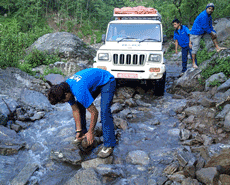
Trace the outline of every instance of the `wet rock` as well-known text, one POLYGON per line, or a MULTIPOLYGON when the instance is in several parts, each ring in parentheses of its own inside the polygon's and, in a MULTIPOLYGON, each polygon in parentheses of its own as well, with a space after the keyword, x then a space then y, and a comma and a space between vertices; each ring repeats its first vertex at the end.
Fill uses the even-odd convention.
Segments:
POLYGON ((185 97, 181 95, 175 94, 174 94, 172 98, 177 99, 185 99, 185 97))
POLYGON ((160 121, 159 120, 155 118, 156 119, 153 119, 150 123, 150 125, 159 125, 160 123, 160 121))
POLYGON ((137 105, 140 106, 147 107, 151 107, 151 104, 147 103, 144 102, 140 100, 136 100, 137 105))
POLYGON ((168 134, 175 136, 178 136, 180 132, 180 129, 174 128, 176 129, 172 129, 168 130, 168 134))
POLYGON ((210 108, 211 107, 215 107, 216 105, 216 101, 213 101, 213 100, 206 97, 202 98, 199 100, 199 101, 202 106, 210 108))
MULTIPOLYGON (((226 97, 223 101, 219 102, 216 106, 216 108, 224 107, 225 105, 230 104, 230 95, 226 97)), ((230 91, 229 90, 229 92, 230 92, 230 91)))
POLYGON ((200 77, 201 70, 199 69, 191 69, 193 68, 189 69, 184 73, 184 75, 177 80, 175 82, 172 87, 172 88, 174 92, 179 88, 183 90, 188 93, 195 90, 194 89, 198 90, 203 90, 203 86, 199 84, 198 78, 200 77))
POLYGON ((69 148, 65 148, 59 151, 56 151, 52 150, 50 154, 50 159, 63 162, 69 163, 75 165, 80 165, 82 161, 80 150, 78 148, 74 148, 70 147, 69 148))
POLYGON ((203 183, 208 184, 212 184, 217 183, 218 179, 218 173, 215 167, 211 167, 207 168, 203 168, 197 171, 196 174, 198 180, 203 183))
POLYGON ((227 184, 225 185, 230 184, 230 176, 225 174, 221 174, 219 178, 219 182, 223 185, 224 185, 227 184))
POLYGON ((181 129, 179 135, 180 140, 182 141, 190 139, 192 135, 190 131, 186 129, 181 129))
POLYGON ((175 162, 173 162, 173 163, 169 165, 164 169, 164 173, 170 175, 176 172, 179 167, 179 164, 175 162))
POLYGON ((18 153, 18 151, 22 148, 24 148, 26 143, 18 136, 14 130, 12 130, 0 125, 0 154, 3 155, 10 155, 18 153))
POLYGON ((196 159, 192 153, 191 152, 189 148, 187 147, 177 152, 176 154, 179 164, 183 167, 184 167, 188 164, 194 165, 196 161, 196 159))
POLYGON ((219 165, 224 166, 222 167, 229 166, 230 164, 230 160, 229 156, 230 148, 227 146, 223 145, 219 145, 217 144, 216 146, 214 145, 209 148, 209 158, 206 163, 205 167, 214 167, 219 165))
POLYGON ((26 129, 29 125, 27 123, 20 121, 17 120, 16 119, 15 124, 20 126, 22 129, 26 129))
POLYGON ((98 165, 103 164, 112 164, 113 158, 113 156, 110 156, 104 159, 100 158, 97 158, 85 161, 81 163, 82 168, 86 169, 91 168, 96 168, 98 165))
POLYGON ((230 131, 230 110, 225 117, 224 125, 224 129, 227 131, 230 131))
POLYGON ((184 113, 185 111, 186 115, 191 116, 189 115, 194 115, 199 116, 199 117, 203 115, 204 114, 200 114, 203 113, 204 107, 202 106, 191 106, 193 107, 189 107, 184 110, 184 113))
POLYGON ((15 100, 8 97, 4 95, 0 95, 0 112, 6 115, 9 115, 11 110, 11 112, 14 112, 15 111, 17 106, 18 106, 18 104, 15 100), (8 109, 7 104, 9 107, 9 109, 8 109), (3 97, 4 101, 2 99, 3 97), (6 104, 4 102, 5 100, 6 104), (10 112, 9 110, 10 109, 10 112))
POLYGON ((0 111, 0 125, 4 125, 4 127, 7 123, 8 119, 6 115, 1 113, 0 111))
POLYGON ((208 136, 203 134, 204 135, 201 135, 204 141, 203 145, 204 144, 206 146, 211 145, 213 142, 213 138, 212 138, 208 136))
POLYGON ((151 110, 150 108, 144 107, 138 107, 138 111, 142 111, 147 112, 151 110))
POLYGON ((97 173, 96 172, 94 169, 80 169, 71 179, 64 183, 64 185, 81 185, 85 184, 90 185, 100 185, 104 184, 102 182, 102 176, 97 173))
POLYGON ((230 90, 230 77, 226 82, 219 86, 217 89, 218 92, 224 92, 228 90, 229 88, 230 90))
POLYGON ((221 73, 215 74, 213 75, 208 78, 205 83, 205 90, 208 91, 210 86, 210 82, 211 83, 215 81, 221 82, 222 83, 226 81, 227 79, 223 72, 219 72, 221 73))
POLYGON ((137 105, 135 101, 134 102, 133 98, 130 98, 126 100, 125 101, 124 103, 130 107, 136 107, 137 105))
POLYGON ((62 75, 58 74, 51 74, 53 73, 49 74, 45 76, 44 77, 49 84, 54 85, 60 84, 60 83, 65 81, 65 79, 62 75))
POLYGON ((40 93, 35 91, 24 89, 21 94, 21 101, 27 105, 28 105, 35 108, 39 110, 44 110, 49 111, 47 110, 51 109, 51 105, 47 98, 47 97, 40 93))
POLYGON ((126 158, 126 161, 129 163, 133 164, 137 164, 148 165, 150 161, 150 159, 148 155, 145 151, 140 150, 137 150, 129 152, 126 158))
POLYGON ((114 124, 115 124, 117 128, 119 128, 123 130, 126 130, 128 127, 128 122, 125 120, 121 118, 114 118, 114 124))
POLYGON ((140 124, 137 126, 141 129, 140 130, 150 131, 148 132, 153 132, 156 128, 145 124, 140 124))
POLYGON ((11 127, 11 129, 17 132, 18 132, 23 128, 21 126, 16 124, 12 124, 11 127))
POLYGON ((194 162, 193 164, 190 160, 189 163, 185 166, 183 170, 186 177, 191 176, 189 177, 195 178, 195 175, 196 169, 194 165, 194 162))
POLYGON ((183 172, 181 171, 179 172, 177 172, 173 174, 168 176, 169 179, 173 181, 180 182, 180 183, 186 178, 183 172))
POLYGON ((45 115, 45 113, 43 112, 36 112, 33 117, 29 118, 33 121, 38 120, 43 118, 45 115))
POLYGON ((224 119, 228 112, 230 112, 230 104, 226 104, 228 105, 225 105, 223 109, 215 118, 219 120, 224 120, 224 119))
POLYGON ((157 185, 162 185, 169 179, 165 176, 161 176, 157 178, 157 185))
POLYGON ((185 179, 184 179, 181 184, 182 185, 199 185, 199 182, 195 179, 191 179, 193 178, 189 177, 185 179))
POLYGON ((25 115, 19 115, 18 117, 17 115, 17 120, 22 121, 27 121, 31 119, 27 116, 25 115))
POLYGON ((130 87, 121 87, 117 89, 116 94, 118 99, 122 99, 126 100, 127 99, 132 98, 135 92, 135 89, 134 89, 130 87))
POLYGON ((38 169, 38 164, 34 163, 27 163, 25 167, 24 168, 20 170, 19 174, 11 181, 11 185, 23 185, 27 184, 27 183, 34 172, 35 171, 38 169))
POLYGON ((122 109, 123 111, 123 106, 119 103, 114 103, 111 107, 111 112, 113 113, 117 113, 121 111, 122 109))
POLYGON ((198 159, 197 157, 196 170, 199 170, 205 166, 205 161, 202 156, 199 155, 198 159))
POLYGON ((157 185, 156 179, 148 179, 148 185, 157 185))
POLYGON ((96 167, 96 171, 103 176, 114 177, 125 177, 125 174, 123 170, 124 167, 120 166, 122 165, 113 165, 105 164, 101 164, 96 167))
POLYGON ((119 112, 119 114, 118 114, 120 118, 124 119, 130 116, 132 116, 132 113, 130 109, 128 108, 126 109, 125 109, 119 112))
POLYGON ((183 123, 187 124, 191 124, 195 122, 194 121, 195 116, 194 115, 190 115, 188 118, 183 120, 183 123))

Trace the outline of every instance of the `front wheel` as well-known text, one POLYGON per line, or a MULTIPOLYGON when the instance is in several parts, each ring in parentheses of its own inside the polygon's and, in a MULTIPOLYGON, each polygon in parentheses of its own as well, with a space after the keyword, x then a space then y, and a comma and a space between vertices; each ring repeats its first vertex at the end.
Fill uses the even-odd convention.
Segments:
POLYGON ((157 96, 163 96, 164 94, 165 89, 166 77, 166 72, 165 72, 162 77, 161 79, 155 81, 154 91, 154 95, 157 96))

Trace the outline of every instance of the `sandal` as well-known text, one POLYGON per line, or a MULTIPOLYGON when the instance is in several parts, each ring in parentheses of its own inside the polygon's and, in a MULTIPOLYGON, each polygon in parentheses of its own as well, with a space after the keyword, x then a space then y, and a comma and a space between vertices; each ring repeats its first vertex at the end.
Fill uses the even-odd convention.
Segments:
POLYGON ((218 52, 220 52, 222 50, 228 49, 224 47, 218 47, 220 48, 215 50, 218 52))

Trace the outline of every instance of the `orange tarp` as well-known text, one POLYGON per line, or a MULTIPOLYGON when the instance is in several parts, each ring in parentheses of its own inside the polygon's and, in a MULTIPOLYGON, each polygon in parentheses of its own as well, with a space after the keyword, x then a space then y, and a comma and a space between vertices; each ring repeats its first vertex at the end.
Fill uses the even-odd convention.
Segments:
POLYGON ((153 8, 147 8, 143 6, 139 6, 135 7, 128 7, 118 8, 114 8, 114 14, 157 14, 157 10, 153 8))

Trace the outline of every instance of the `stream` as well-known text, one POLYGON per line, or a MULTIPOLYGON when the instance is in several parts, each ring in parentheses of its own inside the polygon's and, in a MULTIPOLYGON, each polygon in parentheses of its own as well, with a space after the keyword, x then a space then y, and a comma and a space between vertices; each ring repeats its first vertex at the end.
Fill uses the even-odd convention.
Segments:
MULTIPOLYGON (((119 144, 114 148, 114 155, 115 159, 126 166, 125 170, 126 174, 126 180, 138 178, 141 184, 143 183, 140 177, 156 178, 160 176, 165 167, 173 161, 173 153, 183 146, 181 146, 178 138, 179 132, 178 126, 179 122, 176 116, 175 109, 186 104, 186 99, 173 99, 171 94, 167 93, 162 97, 153 97, 147 94, 141 100, 152 105, 147 107, 147 111, 138 110, 139 106, 130 108, 133 118, 129 119, 129 128, 121 133, 119 140, 119 144), (143 150, 149 155, 150 161, 147 166, 137 165, 126 163, 126 159, 127 153, 134 150, 143 150), (152 124, 153 120, 160 122, 156 125, 152 124)), ((81 168, 79 165, 73 165, 50 159, 50 153, 57 148, 64 148, 70 145, 74 138, 74 119, 72 115, 72 110, 68 103, 57 105, 54 111, 47 113, 43 119, 36 121, 27 129, 18 133, 26 142, 26 149, 20 150, 18 154, 7 156, 0 156, 0 160, 5 164, 3 172, 0 176, 0 182, 8 185, 11 181, 27 163, 34 163, 38 165, 38 170, 34 172, 30 179, 28 184, 54 185, 63 184, 81 168)), ((166 89, 180 73, 181 69, 181 65, 175 64, 175 61, 166 61, 166 66, 167 76, 166 89)), ((100 96, 95 101, 95 106, 99 109, 100 96)), ((87 112, 87 121, 89 122, 90 115, 87 112)), ((97 157, 93 153, 90 158, 97 157)), ((123 178, 123 184, 126 184, 123 178)), ((117 184, 121 184, 120 180, 117 184)))

